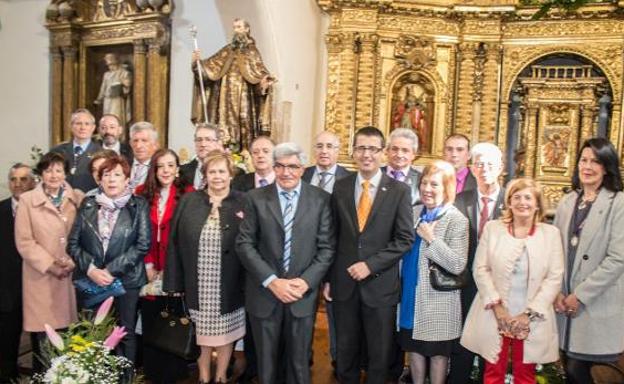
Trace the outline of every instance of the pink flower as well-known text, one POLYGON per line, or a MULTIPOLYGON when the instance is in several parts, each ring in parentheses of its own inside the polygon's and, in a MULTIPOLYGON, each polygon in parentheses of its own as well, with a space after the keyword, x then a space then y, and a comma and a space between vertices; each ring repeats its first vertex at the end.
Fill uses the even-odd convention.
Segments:
POLYGON ((60 351, 63 351, 65 347, 62 338, 50 325, 46 324, 44 325, 46 334, 51 343, 54 347, 60 351))
POLYGON ((110 296, 112 297, 107 298, 99 307, 94 320, 94 325, 98 325, 101 324, 108 314, 112 305, 114 298, 114 297, 110 296))
POLYGON ((104 342, 104 346, 109 348, 110 349, 114 349, 121 340, 122 339, 127 335, 127 332, 125 331, 125 327, 121 327, 115 326, 112 332, 111 333, 104 342))
POLYGON ((237 213, 236 211, 236 216, 241 219, 244 219, 244 215, 243 211, 238 211, 237 213))

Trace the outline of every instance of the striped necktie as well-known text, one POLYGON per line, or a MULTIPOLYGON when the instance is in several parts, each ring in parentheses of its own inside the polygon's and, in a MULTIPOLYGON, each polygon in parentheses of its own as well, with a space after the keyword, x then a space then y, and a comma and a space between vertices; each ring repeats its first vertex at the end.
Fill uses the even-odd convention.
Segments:
POLYGON ((284 234, 284 249, 282 263, 283 271, 288 272, 290 264, 291 256, 292 234, 294 219, 293 199, 297 191, 287 192, 282 190, 281 194, 286 200, 286 205, 283 212, 284 234))

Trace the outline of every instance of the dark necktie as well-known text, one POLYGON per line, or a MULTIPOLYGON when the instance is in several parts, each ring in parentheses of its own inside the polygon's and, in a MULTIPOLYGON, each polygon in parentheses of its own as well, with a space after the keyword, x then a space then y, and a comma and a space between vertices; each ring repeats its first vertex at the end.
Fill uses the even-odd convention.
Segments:
POLYGON ((268 181, 264 178, 261 178, 259 181, 259 183, 260 187, 264 187, 268 185, 268 181))
POLYGON ((394 179, 398 181, 403 182, 404 180, 405 175, 404 175, 403 171, 399 170, 391 170, 391 174, 394 179))
POLYGON ((330 174, 328 172, 324 171, 319 173, 319 182, 318 187, 324 190, 328 183, 330 178, 330 174))
POLYGON ((483 197, 481 198, 482 202, 482 207, 480 213, 479 223, 478 234, 478 238, 480 238, 484 227, 490 216, 489 211, 488 204, 490 200, 489 197, 483 197))

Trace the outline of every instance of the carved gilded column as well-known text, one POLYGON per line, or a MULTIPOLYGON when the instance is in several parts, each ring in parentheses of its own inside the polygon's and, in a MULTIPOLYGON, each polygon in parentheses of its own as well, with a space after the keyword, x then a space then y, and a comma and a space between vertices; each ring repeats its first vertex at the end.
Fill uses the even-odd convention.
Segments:
POLYGON ((485 64, 488 59, 486 45, 483 43, 479 43, 476 47, 473 58, 474 66, 472 86, 472 108, 471 131, 472 134, 471 141, 475 143, 480 141, 481 113, 482 105, 485 74, 485 64))
POLYGON ((457 62, 458 69, 457 72, 458 76, 457 81, 456 109, 455 122, 455 132, 464 134, 471 137, 473 88, 474 60, 474 51, 476 47, 476 43, 469 42, 465 42, 458 45, 457 62))
POLYGON ((159 42, 155 41, 148 41, 147 73, 148 83, 147 90, 147 120, 151 122, 156 128, 159 133, 159 141, 162 146, 166 142, 165 131, 165 123, 162 109, 166 103, 163 103, 163 96, 160 72, 161 67, 160 63, 161 59, 161 46, 159 42))
POLYGON ((53 145, 60 143, 63 139, 63 102, 62 98, 63 76, 63 56, 61 50, 57 47, 52 47, 50 50, 52 59, 51 68, 52 81, 51 104, 51 116, 52 136, 51 140, 53 145))
POLYGON ((537 134, 537 127, 538 121, 539 105, 533 103, 529 103, 526 108, 525 126, 523 130, 525 137, 532 139, 526 141, 525 164, 525 176, 530 177, 535 177, 535 168, 537 152, 536 140, 534 139, 537 134))
POLYGON ((355 129, 368 125, 373 124, 375 79, 377 51, 378 35, 373 33, 366 33, 361 35, 359 41, 361 45, 359 54, 359 58, 356 102, 355 129))
POLYGON ((143 121, 146 117, 146 105, 145 101, 146 89, 146 82, 147 64, 146 53, 147 51, 145 43, 143 39, 133 40, 134 52, 133 50, 134 74, 133 85, 134 83, 133 100, 134 116, 133 121, 143 121))
POLYGON ((593 126, 594 118, 594 106, 590 104, 591 105, 580 105, 579 111, 581 116, 580 120, 581 124, 581 128, 580 141, 581 143, 590 138, 594 136, 594 124, 593 126))
POLYGON ((331 131, 338 134, 342 132, 337 125, 342 116, 342 112, 338 106, 338 99, 341 83, 340 71, 341 63, 340 54, 344 48, 343 43, 344 38, 342 34, 338 33, 328 33, 325 38, 328 53, 327 88, 325 107, 325 130, 331 131))
POLYGON ((62 129, 63 135, 62 140, 69 140, 71 137, 71 130, 70 123, 71 115, 77 107, 77 48, 71 46, 61 47, 63 55, 63 67, 62 96, 63 104, 62 129))

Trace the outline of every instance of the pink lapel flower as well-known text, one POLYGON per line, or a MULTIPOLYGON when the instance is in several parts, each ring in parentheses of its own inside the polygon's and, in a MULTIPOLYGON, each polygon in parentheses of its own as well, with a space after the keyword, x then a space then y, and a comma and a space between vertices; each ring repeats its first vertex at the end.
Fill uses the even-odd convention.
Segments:
POLYGON ((125 327, 121 327, 115 326, 112 332, 111 333, 104 342, 104 346, 110 349, 114 349, 118 344, 127 334, 126 330, 125 332, 125 327))
POLYGON ((50 325, 46 324, 44 325, 46 334, 51 343, 54 347, 60 351, 63 351, 65 347, 62 338, 50 325))
POLYGON ((236 211, 236 216, 242 220, 243 218, 244 220, 244 215, 243 211, 238 211, 237 213, 236 211))
POLYGON ((99 307, 94 320, 94 325, 98 325, 101 324, 108 314, 112 305, 114 298, 114 297, 110 296, 112 297, 107 298, 99 307))

